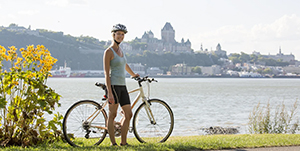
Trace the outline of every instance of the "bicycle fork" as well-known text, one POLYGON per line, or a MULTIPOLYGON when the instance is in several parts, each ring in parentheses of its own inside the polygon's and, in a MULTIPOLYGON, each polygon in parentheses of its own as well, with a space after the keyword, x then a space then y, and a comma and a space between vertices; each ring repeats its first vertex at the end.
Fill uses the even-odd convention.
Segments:
MULTIPOLYGON (((145 107, 144 107, 146 111, 146 112, 151 124, 156 125, 157 124, 154 117, 151 109, 150 108, 151 103, 147 102, 149 101, 144 101, 145 103, 145 107)), ((144 97, 143 99, 145 99, 144 97)))
MULTIPOLYGON (((147 114, 150 124, 155 125, 157 124, 151 109, 150 110, 151 103, 148 102, 146 98, 143 98, 144 101, 142 101, 146 103, 145 104, 144 108, 147 114)), ((134 132, 133 131, 133 127, 130 127, 129 130, 130 133, 134 132)))

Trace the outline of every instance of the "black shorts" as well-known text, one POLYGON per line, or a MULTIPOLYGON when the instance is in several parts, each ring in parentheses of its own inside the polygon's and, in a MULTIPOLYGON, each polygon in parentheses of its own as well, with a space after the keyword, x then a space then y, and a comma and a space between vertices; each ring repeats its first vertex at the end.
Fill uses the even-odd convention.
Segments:
POLYGON ((121 107, 125 105, 130 104, 130 99, 126 86, 114 85, 110 86, 112 87, 112 93, 114 97, 115 103, 118 104, 118 102, 121 106, 121 107))

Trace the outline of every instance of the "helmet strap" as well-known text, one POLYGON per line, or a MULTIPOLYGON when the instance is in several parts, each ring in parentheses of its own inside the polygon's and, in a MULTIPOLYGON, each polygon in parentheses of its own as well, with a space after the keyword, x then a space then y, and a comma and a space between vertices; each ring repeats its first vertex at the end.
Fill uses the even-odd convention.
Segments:
POLYGON ((117 43, 118 46, 121 42, 117 42, 114 38, 114 42, 117 43))

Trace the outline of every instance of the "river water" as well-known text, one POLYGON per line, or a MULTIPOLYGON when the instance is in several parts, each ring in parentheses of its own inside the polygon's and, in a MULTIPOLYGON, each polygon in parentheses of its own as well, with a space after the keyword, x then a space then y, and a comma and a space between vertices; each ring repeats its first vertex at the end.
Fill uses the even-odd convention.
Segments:
MULTIPOLYGON (((269 101, 272 109, 284 102, 289 112, 289 110, 292 106, 300 97, 300 79, 280 79, 230 78, 157 78, 158 83, 151 83, 151 93, 150 98, 159 98, 167 102, 174 112, 175 122, 175 126, 172 135, 182 136, 189 135, 203 135, 204 133, 201 129, 213 126, 230 127, 238 128, 240 134, 249 133, 247 128, 248 118, 254 107, 259 103, 264 107, 269 101)), ((94 86, 95 82, 100 82, 104 83, 104 78, 49 78, 47 84, 63 97, 60 99, 61 107, 55 110, 64 115, 68 108, 74 103, 80 100, 86 99, 95 100, 100 102, 104 91, 94 86)), ((130 79, 126 79, 128 91, 138 86, 134 80, 130 79)), ((299 118, 300 111, 296 114, 299 118)), ((134 135, 129 133, 129 137, 134 135)))

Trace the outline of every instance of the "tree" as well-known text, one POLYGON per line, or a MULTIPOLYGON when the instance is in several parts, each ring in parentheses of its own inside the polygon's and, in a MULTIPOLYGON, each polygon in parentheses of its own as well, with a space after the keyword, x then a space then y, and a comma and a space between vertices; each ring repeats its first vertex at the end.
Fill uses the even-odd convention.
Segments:
POLYGON ((253 63, 257 62, 258 60, 258 56, 254 54, 251 54, 250 57, 250 62, 253 63))
POLYGON ((240 56, 239 59, 241 62, 241 63, 245 63, 250 61, 250 56, 247 54, 243 52, 242 51, 240 56))
POLYGON ((272 73, 272 69, 268 68, 266 68, 261 72, 264 74, 271 74, 272 73))
POLYGON ((148 47, 147 44, 148 43, 140 42, 136 39, 134 40, 133 40, 127 43, 131 44, 131 45, 134 51, 135 50, 147 50, 148 47))
POLYGON ((233 53, 229 58, 228 56, 229 60, 231 60, 234 64, 238 63, 242 63, 241 62, 239 58, 240 58, 240 54, 237 53, 233 53))
POLYGON ((202 71, 200 67, 198 66, 192 68, 192 72, 200 74, 202 74, 202 71))
POLYGON ((255 71, 261 74, 263 73, 263 69, 261 68, 260 68, 255 71))
POLYGON ((14 23, 12 23, 8 26, 11 27, 18 27, 18 25, 14 23))

